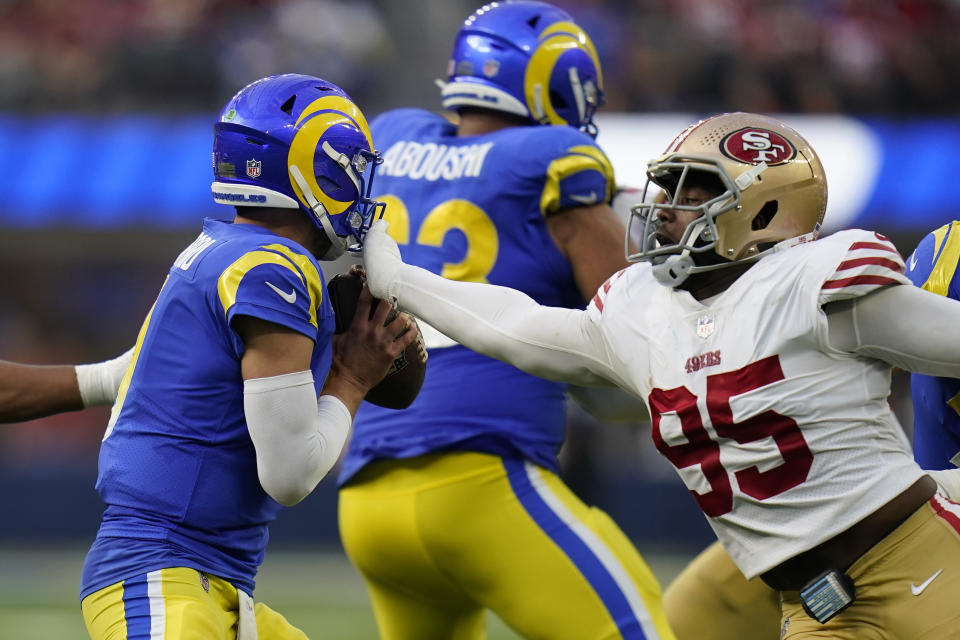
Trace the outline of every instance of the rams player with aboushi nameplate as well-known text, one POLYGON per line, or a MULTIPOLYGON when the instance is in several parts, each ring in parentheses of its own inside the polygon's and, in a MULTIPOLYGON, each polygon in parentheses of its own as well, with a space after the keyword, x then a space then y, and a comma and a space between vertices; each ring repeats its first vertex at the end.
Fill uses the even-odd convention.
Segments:
MULTIPOLYGON (((578 640, 620 638, 672 639, 655 578, 633 546, 607 514, 580 501, 559 476, 557 453, 564 438, 566 385, 534 376, 463 347, 421 323, 430 358, 422 390, 410 407, 398 413, 365 403, 360 409, 340 477, 339 527, 345 551, 365 580, 383 640, 436 638, 480 639, 486 636, 485 615, 490 610, 522 637, 578 640)), ((455 124, 441 115, 418 109, 395 109, 371 121, 372 136, 385 158, 377 173, 376 197, 386 203, 385 217, 405 259, 449 280, 497 284, 524 292, 544 305, 580 309, 610 275, 626 265, 622 250, 626 230, 609 205, 615 185, 611 164, 594 140, 593 114, 604 101, 600 64, 592 41, 568 13, 542 1, 491 2, 468 17, 455 36, 446 81, 441 83, 441 106, 456 113, 455 124)))
MULTIPOLYGON (((583 307, 570 263, 552 241, 544 219, 561 210, 610 202, 615 186, 612 165, 590 135, 571 126, 511 126, 481 135, 457 136, 457 126, 439 114, 417 109, 395 109, 372 120, 371 132, 385 159, 377 171, 377 198, 387 204, 384 216, 405 258, 445 277, 469 282, 491 282, 525 291, 545 305, 583 307)), ((413 406, 399 413, 364 404, 357 418, 363 425, 354 436, 340 481, 345 482, 371 460, 383 457, 406 457, 479 436, 502 434, 530 458, 549 468, 556 468, 555 455, 562 439, 564 386, 532 376, 459 346, 420 322, 431 359, 426 382, 413 406), (452 413, 436 409, 453 403, 470 419, 456 426, 431 418, 452 413), (465 370, 500 372, 485 377, 481 387, 462 376, 465 370), (542 397, 539 403, 512 404, 510 397, 542 397)), ((444 91, 444 106, 486 106, 488 102, 512 100, 504 91, 484 91, 482 84, 449 83, 444 91)), ((564 27, 583 33, 575 24, 554 22, 542 39, 554 32, 562 43, 572 39, 564 27)), ((550 122, 564 122, 547 100, 541 117, 550 122)), ((471 61, 464 55, 452 73, 466 73, 471 61)), ((599 85, 589 84, 595 96, 585 108, 595 110, 599 85)), ((542 61, 545 84, 553 67, 547 59, 542 61)))

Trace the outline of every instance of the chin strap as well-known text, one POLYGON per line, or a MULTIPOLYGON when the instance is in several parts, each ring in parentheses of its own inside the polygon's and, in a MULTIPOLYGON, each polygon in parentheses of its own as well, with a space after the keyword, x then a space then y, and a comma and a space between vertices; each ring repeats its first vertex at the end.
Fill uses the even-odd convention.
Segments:
POLYGON ((288 169, 291 176, 301 191, 315 218, 321 226, 330 243, 328 250, 324 255, 318 258, 325 261, 333 260, 343 255, 348 246, 347 240, 337 234, 333 228, 326 210, 310 190, 302 174, 296 165, 289 165, 288 169))

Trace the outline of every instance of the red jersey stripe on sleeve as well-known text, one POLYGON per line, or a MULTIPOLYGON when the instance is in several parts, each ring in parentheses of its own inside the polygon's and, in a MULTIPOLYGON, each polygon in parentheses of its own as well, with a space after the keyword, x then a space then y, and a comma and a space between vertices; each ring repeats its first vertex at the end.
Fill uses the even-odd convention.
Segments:
POLYGON ((960 505, 952 502, 937 493, 928 501, 938 516, 944 520, 960 535, 960 505))
POLYGON ((836 270, 839 271, 854 268, 860 266, 873 265, 885 267, 903 273, 905 270, 905 265, 901 262, 881 257, 865 257, 842 261, 836 270))
POLYGON ((865 285, 888 286, 902 283, 902 281, 897 279, 882 276, 870 275, 862 275, 841 279, 829 280, 822 285, 822 289, 835 289, 858 285, 865 285))
POLYGON ((862 249, 867 249, 880 250, 894 253, 899 255, 899 253, 895 247, 889 243, 871 242, 856 242, 851 245, 848 251, 852 251, 862 249))
POLYGON ((591 303, 594 306, 602 313, 604 306, 604 300, 612 285, 613 281, 622 276, 626 269, 621 269, 614 274, 604 282, 598 290, 594 297, 592 298, 591 303))
POLYGON ((856 240, 848 246, 846 253, 832 274, 821 286, 821 304, 832 301, 857 297, 879 288, 901 284, 908 284, 909 280, 904 275, 906 268, 902 258, 894 245, 878 234, 873 234, 872 238, 856 240))

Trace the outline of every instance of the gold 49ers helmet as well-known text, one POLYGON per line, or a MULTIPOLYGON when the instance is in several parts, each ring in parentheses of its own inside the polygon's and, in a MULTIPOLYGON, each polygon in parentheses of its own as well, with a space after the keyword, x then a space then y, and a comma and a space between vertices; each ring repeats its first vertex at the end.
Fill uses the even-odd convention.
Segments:
POLYGON ((657 281, 668 286, 678 286, 691 274, 725 267, 740 262, 758 259, 780 241, 807 235, 813 240, 819 232, 827 202, 826 180, 821 162, 809 143, 792 128, 773 118, 752 113, 726 113, 701 121, 687 128, 673 141, 664 154, 648 163, 644 203, 632 209, 628 236, 639 242, 639 250, 627 255, 629 261, 650 260, 657 281), (659 211, 664 210, 699 212, 699 216, 688 225, 680 241, 675 244, 661 244, 659 211), (714 194, 709 200, 695 205, 685 204, 679 196, 685 187, 699 186, 714 194))

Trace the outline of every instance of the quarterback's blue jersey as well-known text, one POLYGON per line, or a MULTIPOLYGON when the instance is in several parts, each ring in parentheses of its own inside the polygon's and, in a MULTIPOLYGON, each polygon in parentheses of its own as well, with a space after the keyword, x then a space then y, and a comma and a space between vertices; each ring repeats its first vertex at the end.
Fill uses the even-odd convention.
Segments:
MULTIPOLYGON (((385 154, 374 184, 377 198, 387 203, 385 215, 405 261, 454 280, 492 283, 521 290, 541 304, 572 308, 584 306, 571 267, 550 236, 544 218, 556 211, 610 201, 615 184, 610 162, 589 136, 568 126, 520 126, 471 137, 456 137, 456 128, 441 116, 419 109, 399 109, 381 115, 370 124, 374 143, 385 154)), ((411 457, 435 451, 465 450, 524 457, 555 471, 565 424, 565 386, 526 374, 511 366, 456 345, 422 324, 429 354, 424 383, 417 399, 406 410, 396 411, 364 403, 356 416, 353 435, 340 477, 342 484, 371 460, 411 457)))
MULTIPOLYGON (((911 390, 914 412, 914 456, 922 468, 931 470, 952 468, 954 459, 960 467, 960 379, 911 374, 911 390)), ((960 301, 960 279, 957 275, 960 258, 960 222, 954 221, 928 234, 919 244, 907 261, 907 274, 915 286, 960 301)))
POLYGON ((318 395, 330 366, 334 313, 325 295, 322 273, 315 259, 298 244, 258 226, 207 220, 199 237, 177 257, 137 339, 133 361, 122 381, 100 452, 97 489, 106 504, 101 526, 84 566, 80 597, 133 575, 168 567, 190 567, 216 575, 251 593, 268 538, 267 526, 282 507, 266 494, 259 483, 254 449, 244 418, 241 367, 244 344, 230 322, 239 315, 252 316, 290 328, 316 341, 311 363, 318 395))

